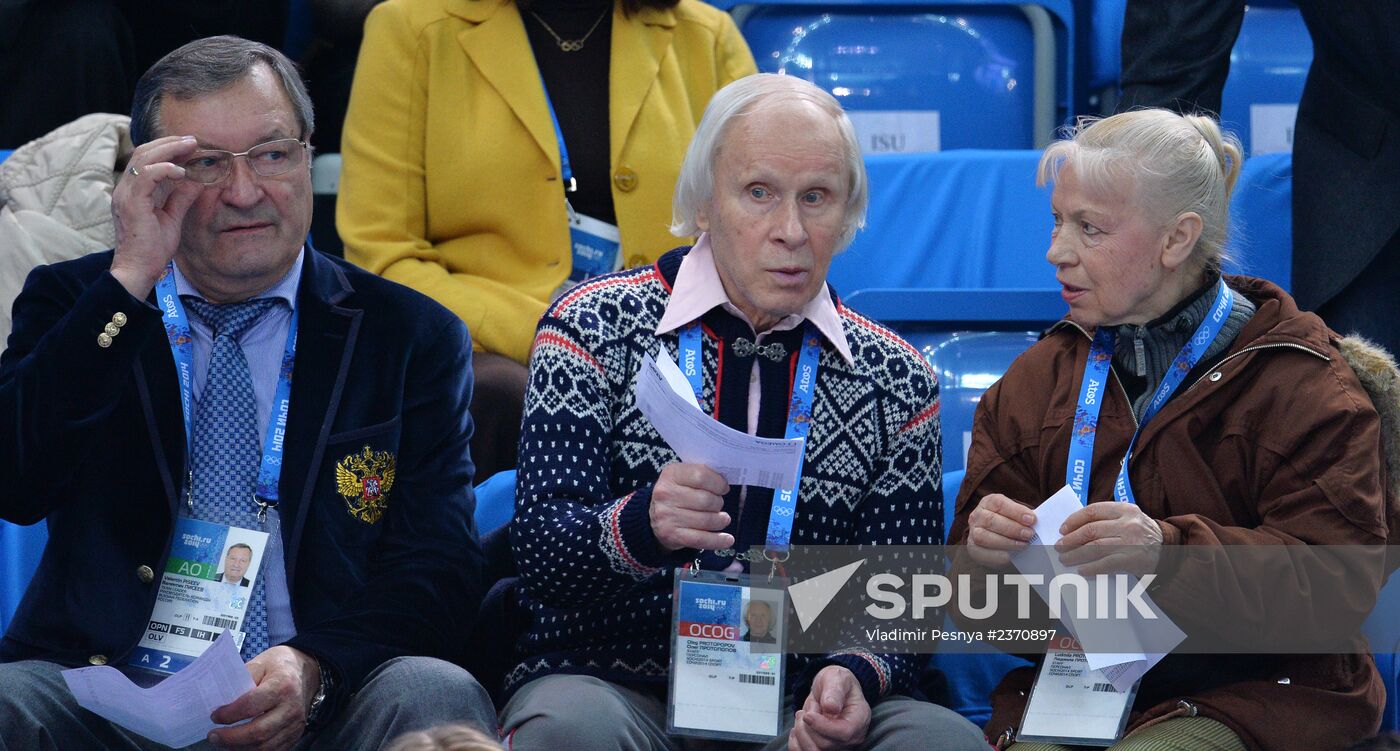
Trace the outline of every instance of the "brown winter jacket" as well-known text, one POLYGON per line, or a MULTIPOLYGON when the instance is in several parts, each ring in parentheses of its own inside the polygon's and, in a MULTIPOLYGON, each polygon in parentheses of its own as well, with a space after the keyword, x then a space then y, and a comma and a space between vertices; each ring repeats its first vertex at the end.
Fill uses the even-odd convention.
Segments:
MULTIPOLYGON (((1268 281, 1227 276, 1227 283, 1259 307, 1223 357, 1198 380, 1187 380, 1139 437, 1129 471, 1140 509, 1162 524, 1165 545, 1385 545, 1397 513, 1383 452, 1391 448, 1392 419, 1383 420, 1333 334, 1316 315, 1299 311, 1291 297, 1268 281)), ((1300 655, 1170 655, 1144 678, 1127 732, 1172 714, 1200 714, 1226 723, 1251 750, 1339 749, 1376 732, 1384 702, 1383 683, 1363 644, 1356 654, 1300 655)), ((967 538, 968 516, 983 496, 998 492, 1034 507, 1064 486, 1068 449, 1090 336, 1077 325, 1063 320, 1014 363, 980 401, 950 541, 961 545, 967 538)), ((1109 502, 1119 463, 1136 425, 1122 385, 1110 386, 1099 419, 1088 501, 1109 502)), ((988 735, 994 739, 1019 724, 1034 671, 1027 667, 1010 673, 995 692, 988 735)), ((1307 596, 1275 582, 1224 581, 1217 575, 1195 581, 1195 597, 1295 597, 1294 613, 1315 608, 1307 596)), ((1373 392, 1375 380, 1395 382, 1394 362, 1371 349, 1373 373, 1362 372, 1373 392)), ((1358 589, 1374 594, 1384 577, 1384 561, 1377 560, 1358 589)), ((1371 603, 1359 602, 1358 623, 1371 603)), ((1251 628, 1294 627, 1261 622, 1251 628)), ((1349 338, 1344 348, 1355 354, 1357 343, 1349 338)), ((1330 586, 1313 580, 1314 592, 1330 586)))

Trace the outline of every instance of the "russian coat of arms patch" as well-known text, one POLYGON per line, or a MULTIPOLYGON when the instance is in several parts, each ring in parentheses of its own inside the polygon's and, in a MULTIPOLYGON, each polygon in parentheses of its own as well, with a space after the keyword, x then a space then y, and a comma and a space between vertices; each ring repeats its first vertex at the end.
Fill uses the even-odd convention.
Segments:
POLYGON ((389 493, 394 483, 396 458, 390 451, 373 451, 367 444, 361 452, 348 455, 337 464, 336 471, 337 490, 345 499, 349 513, 355 518, 368 524, 376 524, 387 510, 389 493))

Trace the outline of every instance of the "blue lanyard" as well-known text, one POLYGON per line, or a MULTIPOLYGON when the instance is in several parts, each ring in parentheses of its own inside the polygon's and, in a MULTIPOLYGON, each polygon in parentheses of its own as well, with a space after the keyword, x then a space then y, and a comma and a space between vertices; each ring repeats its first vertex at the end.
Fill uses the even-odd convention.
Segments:
MULTIPOLYGON (((259 520, 264 519, 267 508, 276 508, 280 499, 279 484, 290 399, 291 381, 296 349, 298 314, 295 308, 292 313, 265 437, 254 498, 259 506, 259 520)), ((157 283, 156 289, 166 333, 176 365, 187 447, 187 462, 192 455, 193 419, 193 341, 189 320, 178 294, 174 278, 172 262, 157 283)))
MULTIPOLYGON (((765 543, 766 549, 776 553, 785 551, 789 548, 803 466, 805 462, 806 438, 811 427, 813 397, 821 350, 821 340, 813 326, 809 322, 804 328, 802 345, 794 378, 785 434, 785 439, 803 438, 803 446, 798 462, 795 481, 791 487, 774 491, 765 543)), ((681 329, 679 333, 681 368, 695 393, 697 401, 703 401, 703 373, 700 323, 694 322, 681 329)))
POLYGON ((562 177, 566 192, 574 192, 577 187, 572 171, 566 143, 562 134, 562 130, 546 86, 542 77, 541 83, 547 106, 550 112, 551 118, 556 136, 561 166, 562 177))
MULTIPOLYGON (((1086 502, 1099 414, 1105 396, 1116 340, 1115 334, 1106 326, 1100 326, 1090 347, 1075 415, 1066 473, 1066 483, 1086 502)), ((1113 492, 1115 501, 1136 503, 1127 471, 1136 441, 1147 424, 1158 412, 1198 362, 1223 328, 1233 306, 1233 296, 1222 279, 1218 286, 1216 298, 1209 315, 1199 325, 1191 338, 1176 356, 1144 413, 1137 429, 1133 434, 1122 462, 1113 492)))

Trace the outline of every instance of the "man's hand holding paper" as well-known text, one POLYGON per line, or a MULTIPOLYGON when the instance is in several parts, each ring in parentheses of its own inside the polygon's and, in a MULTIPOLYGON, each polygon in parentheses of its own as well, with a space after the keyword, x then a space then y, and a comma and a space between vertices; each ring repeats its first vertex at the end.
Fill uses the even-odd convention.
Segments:
POLYGON ((659 543, 668 550, 674 551, 684 548, 703 550, 722 550, 734 546, 734 536, 722 531, 730 524, 730 515, 723 511, 723 495, 729 491, 729 483, 711 468, 699 464, 673 463, 663 468, 654 486, 649 510, 652 529, 659 543))
POLYGON ((290 748, 301 738, 306 726, 308 706, 320 683, 320 667, 315 659, 291 647, 277 646, 262 653, 246 664, 256 686, 213 712, 210 719, 219 724, 245 723, 234 727, 218 728, 210 733, 209 740, 217 747, 227 749, 265 749, 271 751, 290 748))

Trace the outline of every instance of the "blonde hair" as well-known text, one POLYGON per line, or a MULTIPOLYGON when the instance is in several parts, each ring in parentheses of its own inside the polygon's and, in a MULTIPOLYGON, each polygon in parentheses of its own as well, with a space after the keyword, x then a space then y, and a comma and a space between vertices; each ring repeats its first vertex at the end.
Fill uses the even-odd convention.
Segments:
POLYGON ((1065 164, 1073 164, 1076 176, 1092 190, 1103 193, 1126 183, 1135 188, 1134 201, 1158 221, 1169 222, 1190 211, 1202 217, 1202 231, 1192 255, 1206 268, 1217 272, 1228 259, 1226 245, 1230 233, 1229 200, 1243 163, 1241 143, 1232 133, 1222 131, 1216 120, 1204 115, 1181 115, 1165 109, 1140 109, 1104 118, 1082 118, 1044 151, 1036 174, 1039 186, 1054 181, 1065 164))
POLYGON ((411 732, 398 737, 386 747, 384 751, 503 751, 503 746, 493 738, 474 728, 464 725, 452 724, 438 726, 425 731, 411 732))
POLYGON ((714 165, 727 130, 731 123, 764 107, 776 106, 795 101, 812 103, 833 119, 838 131, 845 164, 848 193, 842 233, 838 241, 837 250, 845 250, 864 223, 868 202, 868 178, 852 122, 831 94, 804 79, 782 74, 756 73, 731 82, 713 95, 689 144, 681 166, 673 197, 673 218, 670 230, 676 237, 690 237, 700 234, 697 219, 700 209, 712 199, 714 184, 714 165))

